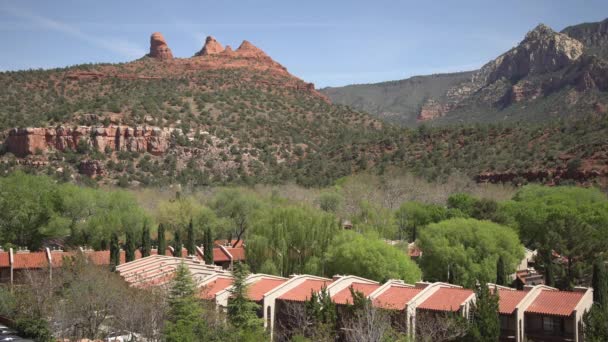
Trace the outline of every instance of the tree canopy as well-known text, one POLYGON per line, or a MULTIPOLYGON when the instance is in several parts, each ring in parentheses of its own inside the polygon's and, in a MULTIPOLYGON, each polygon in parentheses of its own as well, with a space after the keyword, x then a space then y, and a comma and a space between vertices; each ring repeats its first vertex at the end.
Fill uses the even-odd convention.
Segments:
POLYGON ((497 273, 497 258, 502 257, 507 272, 512 273, 524 255, 523 247, 519 241, 517 234, 513 229, 488 221, 481 221, 474 219, 456 218, 428 225, 421 233, 418 246, 424 251, 424 256, 421 260, 421 266, 426 280, 435 281, 450 281, 470 287, 474 286, 477 280, 484 279, 494 279, 497 273))
POLYGON ((388 245, 383 241, 376 237, 363 235, 349 231, 341 231, 333 242, 331 249, 327 252, 326 264, 327 269, 326 274, 330 275, 337 274, 351 274, 379 281, 385 281, 389 279, 401 279, 409 283, 413 283, 421 280, 421 272, 417 265, 411 260, 407 254, 393 246, 388 245))

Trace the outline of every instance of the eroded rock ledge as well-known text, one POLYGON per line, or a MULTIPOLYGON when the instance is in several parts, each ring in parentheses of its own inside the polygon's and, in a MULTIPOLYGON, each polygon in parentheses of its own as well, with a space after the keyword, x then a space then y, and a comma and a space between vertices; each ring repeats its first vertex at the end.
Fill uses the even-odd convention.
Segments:
POLYGON ((85 147, 103 152, 112 151, 146 152, 156 155, 161 155, 167 150, 171 134, 175 129, 162 129, 158 127, 144 126, 131 127, 125 126, 111 126, 105 127, 93 127, 85 126, 71 127, 61 126, 54 128, 15 128, 10 130, 5 143, 8 152, 20 157, 32 154, 44 153, 50 150, 64 151, 69 149, 74 150, 85 147))

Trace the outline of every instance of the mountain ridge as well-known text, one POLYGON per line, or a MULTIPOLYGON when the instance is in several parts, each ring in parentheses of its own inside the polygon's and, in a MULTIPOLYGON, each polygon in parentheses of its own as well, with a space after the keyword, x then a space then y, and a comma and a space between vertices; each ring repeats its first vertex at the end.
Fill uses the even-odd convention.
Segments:
POLYGON ((421 79, 443 78, 447 84, 432 85, 445 91, 426 98, 411 98, 408 93, 412 91, 426 92, 429 86, 424 84, 418 89, 402 88, 398 80, 393 83, 384 82, 360 87, 355 90, 350 86, 321 89, 334 102, 351 106, 357 109, 366 110, 380 118, 384 118, 383 112, 389 108, 393 114, 391 120, 411 127, 422 122, 436 124, 511 121, 537 121, 568 116, 573 112, 591 113, 598 104, 602 106, 608 99, 602 80, 606 71, 602 53, 594 53, 604 46, 608 49, 608 19, 602 22, 569 27, 558 33, 542 23, 530 31, 518 45, 485 64, 481 69, 471 71, 471 80, 461 80, 450 75, 417 76, 421 79), (393 96, 383 99, 370 89, 380 84, 393 87, 387 90, 393 96), (556 93, 560 93, 559 99, 544 100, 556 93), (405 102, 403 106, 395 108, 394 103, 405 102), (566 34, 576 35, 582 42, 566 34), (365 106, 369 102, 374 103, 375 107, 365 106))

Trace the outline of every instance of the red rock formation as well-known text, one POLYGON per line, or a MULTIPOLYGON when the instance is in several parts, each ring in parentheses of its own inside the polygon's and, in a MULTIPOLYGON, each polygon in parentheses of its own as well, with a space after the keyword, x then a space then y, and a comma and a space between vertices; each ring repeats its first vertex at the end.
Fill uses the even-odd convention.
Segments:
POLYGON ((151 35, 150 42, 150 52, 148 56, 161 60, 168 60, 173 59, 173 55, 164 38, 160 32, 156 32, 151 35))
POLYGON ((234 52, 235 53, 230 45, 227 45, 222 53, 224 55, 230 56, 234 56, 234 52))
POLYGON ((418 121, 426 121, 434 119, 442 116, 450 110, 449 105, 441 104, 429 98, 423 105, 417 118, 418 121))
POLYGON ((213 55, 218 54, 224 51, 224 49, 220 43, 213 37, 212 36, 208 36, 205 41, 205 43, 203 47, 200 51, 195 54, 195 56, 202 56, 213 55))
POLYGON ((124 126, 92 127, 82 126, 74 128, 68 128, 62 126, 55 128, 39 128, 11 129, 6 141, 7 151, 21 157, 32 154, 43 153, 52 149, 62 151, 69 149, 76 150, 82 140, 91 148, 103 152, 107 150, 118 151, 147 152, 156 155, 162 154, 167 150, 171 132, 156 127, 140 126, 134 128, 124 126))
POLYGON ((236 54, 242 57, 250 57, 261 58, 268 57, 268 55, 263 51, 246 40, 244 40, 235 52, 236 52, 236 54))

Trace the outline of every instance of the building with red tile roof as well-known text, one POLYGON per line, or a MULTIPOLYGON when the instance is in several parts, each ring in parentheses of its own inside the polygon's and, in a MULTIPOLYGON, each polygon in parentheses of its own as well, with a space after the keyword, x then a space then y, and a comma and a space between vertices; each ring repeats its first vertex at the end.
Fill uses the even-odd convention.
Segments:
POLYGON ((217 275, 211 277, 201 284, 199 286, 200 291, 199 293, 199 297, 204 299, 211 300, 215 300, 217 294, 222 291, 230 287, 233 283, 233 278, 229 276, 225 275, 217 275))
POLYGON ((423 310, 439 312, 458 312, 464 309, 468 311, 468 306, 474 298, 474 291, 468 289, 443 287, 439 289, 417 307, 418 310, 423 310))
POLYGON ((394 310, 403 310, 407 308, 407 304, 417 295, 421 293, 423 289, 413 287, 399 284, 394 284, 396 285, 392 285, 385 290, 374 297, 373 302, 374 306, 385 309, 394 310))
POLYGON ((251 300, 257 302, 263 300, 265 294, 271 290, 281 285, 288 280, 284 278, 280 279, 274 278, 264 278, 249 286, 248 291, 248 295, 251 300))
POLYGON ((575 341, 581 340, 581 333, 580 328, 582 316, 585 311, 589 310, 592 304, 592 289, 582 289, 572 292, 562 291, 543 285, 537 285, 533 287, 527 287, 525 291, 521 291, 508 288, 491 285, 491 288, 496 288, 499 296, 499 311, 501 326, 501 339, 522 342, 526 340, 575 341))
POLYGON ((353 304, 353 299, 351 289, 356 292, 362 293, 366 298, 374 291, 381 286, 377 284, 361 283, 356 282, 343 289, 331 297, 336 304, 340 304, 344 305, 353 304))
POLYGON ((294 288, 279 297, 280 300, 302 302, 309 300, 311 297, 312 293, 316 293, 320 292, 324 288, 331 284, 331 280, 308 279, 303 282, 294 288))
POLYGON ((526 309, 526 313, 530 313, 566 317, 570 316, 574 311, 577 305, 585 294, 584 292, 575 292, 555 291, 543 290, 536 298, 532 304, 526 309))

